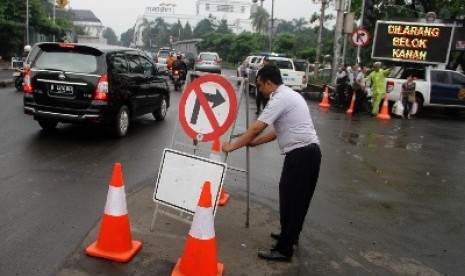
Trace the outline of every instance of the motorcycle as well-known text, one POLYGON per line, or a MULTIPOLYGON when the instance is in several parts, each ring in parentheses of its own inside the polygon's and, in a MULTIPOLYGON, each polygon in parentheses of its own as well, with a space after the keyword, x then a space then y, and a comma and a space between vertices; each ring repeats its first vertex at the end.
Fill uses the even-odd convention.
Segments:
POLYGON ((17 91, 22 91, 23 89, 23 84, 24 70, 20 68, 15 68, 13 74, 13 82, 17 91))
POLYGON ((180 91, 181 88, 184 83, 185 79, 185 74, 184 70, 172 70, 171 76, 172 82, 174 86, 174 90, 176 91, 180 91))

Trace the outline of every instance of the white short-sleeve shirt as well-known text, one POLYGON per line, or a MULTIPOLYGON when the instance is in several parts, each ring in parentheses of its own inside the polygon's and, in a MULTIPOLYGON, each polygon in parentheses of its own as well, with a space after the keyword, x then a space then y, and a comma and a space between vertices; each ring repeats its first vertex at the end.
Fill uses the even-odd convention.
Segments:
POLYGON ((277 134, 278 145, 282 153, 284 154, 294 149, 306 146, 312 143, 319 144, 319 140, 315 130, 308 106, 305 100, 301 95, 285 85, 280 85, 275 92, 272 93, 268 102, 265 108, 258 119, 268 125, 273 125, 277 134))

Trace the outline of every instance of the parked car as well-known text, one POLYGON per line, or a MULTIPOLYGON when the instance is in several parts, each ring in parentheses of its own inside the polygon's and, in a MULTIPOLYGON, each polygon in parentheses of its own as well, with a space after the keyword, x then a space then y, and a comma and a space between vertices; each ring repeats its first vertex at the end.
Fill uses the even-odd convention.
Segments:
POLYGON ((237 69, 237 76, 239 77, 243 77, 247 78, 248 76, 251 64, 252 64, 257 61, 260 57, 261 56, 256 56, 250 55, 252 56, 247 56, 242 63, 239 63, 239 65, 237 69))
POLYGON ((221 70, 222 68, 221 64, 221 60, 217 52, 200 52, 197 57, 195 61, 194 70, 196 71, 209 72, 221 74, 221 70))
POLYGON ((122 137, 126 135, 130 125, 130 119, 145 114, 152 113, 156 120, 164 121, 170 102, 170 92, 168 84, 157 72, 156 68, 152 61, 147 58, 146 54, 138 50, 107 45, 96 45, 46 42, 37 45, 38 51, 24 79, 24 113, 32 116, 44 130, 56 129, 58 123, 73 123, 84 122, 97 123, 109 128, 118 136, 122 137))

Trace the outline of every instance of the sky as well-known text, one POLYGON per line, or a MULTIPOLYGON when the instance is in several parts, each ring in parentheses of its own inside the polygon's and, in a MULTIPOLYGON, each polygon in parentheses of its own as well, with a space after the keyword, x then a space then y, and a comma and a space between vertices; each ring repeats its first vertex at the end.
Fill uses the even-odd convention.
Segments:
MULTIPOLYGON (((134 25, 138 17, 143 14, 146 6, 156 6, 161 3, 172 3, 176 4, 176 14, 195 14, 195 4, 197 0, 120 0, 70 0, 70 4, 66 8, 79 9, 84 9, 91 10, 101 21, 104 26, 112 28, 118 37, 134 25)), ((264 8, 271 14, 272 1, 274 1, 274 9, 273 7, 274 18, 289 20, 296 18, 304 17, 308 21, 314 12, 319 12, 320 5, 313 2, 312 0, 265 0, 263 3, 264 8)), ((330 7, 328 9, 334 9, 330 7)))

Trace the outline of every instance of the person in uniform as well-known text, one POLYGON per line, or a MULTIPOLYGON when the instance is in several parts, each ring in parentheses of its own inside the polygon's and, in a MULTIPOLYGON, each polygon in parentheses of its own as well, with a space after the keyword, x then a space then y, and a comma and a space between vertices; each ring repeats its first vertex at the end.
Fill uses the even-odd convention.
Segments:
POLYGON ((385 81, 386 77, 390 73, 390 69, 381 69, 381 63, 376 61, 373 65, 374 69, 365 79, 365 83, 366 82, 370 81, 372 85, 372 97, 373 101, 372 114, 373 116, 377 116, 379 114, 379 110, 380 104, 386 93, 386 85, 385 81))
POLYGON ((315 130, 307 103, 299 93, 284 85, 279 68, 273 65, 268 65, 260 69, 257 74, 257 86, 259 90, 269 101, 264 110, 253 124, 234 142, 225 142, 222 146, 223 152, 231 152, 245 146, 253 147, 276 140, 281 151, 285 156, 284 162, 279 183, 279 193, 280 233, 271 233, 271 237, 277 240, 276 245, 269 250, 259 250, 258 257, 265 259, 279 261, 291 261, 294 250, 293 246, 298 240, 315 189, 319 174, 322 154, 319 145, 319 139, 315 130), (273 126, 270 130, 264 133, 266 126, 273 126))

